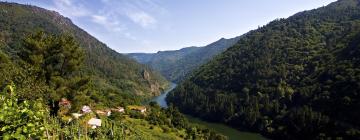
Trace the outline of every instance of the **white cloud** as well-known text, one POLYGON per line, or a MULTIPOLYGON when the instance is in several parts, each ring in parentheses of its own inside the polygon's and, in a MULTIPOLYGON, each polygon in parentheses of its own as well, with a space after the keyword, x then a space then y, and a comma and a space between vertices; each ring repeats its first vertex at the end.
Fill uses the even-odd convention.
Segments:
POLYGON ((57 0, 67 5, 71 5, 72 4, 71 0, 57 0))
POLYGON ((103 27, 109 31, 113 31, 120 32, 124 30, 125 29, 120 23, 120 22, 115 20, 115 21, 110 20, 109 17, 102 15, 91 15, 92 19, 91 19, 93 22, 103 26, 103 27))
POLYGON ((138 30, 151 29, 157 29, 159 22, 156 17, 159 16, 163 16, 168 12, 152 0, 102 0, 98 1, 97 5, 89 4, 87 0, 52 0, 51 9, 57 11, 63 15, 70 18, 75 22, 82 22, 82 24, 90 24, 86 27, 91 27, 91 29, 88 29, 92 34, 98 37, 103 38, 104 34, 113 34, 106 37, 115 40, 114 38, 122 38, 134 41, 145 46, 149 46, 151 42, 142 38, 136 35, 138 30), (83 23, 85 22, 91 22, 89 23, 83 23))
POLYGON ((125 37, 127 37, 129 39, 133 40, 137 40, 137 38, 130 33, 126 32, 125 34, 124 32, 125 37))
POLYGON ((110 1, 111 0, 100 0, 104 3, 106 3, 110 1))
POLYGON ((146 13, 143 11, 137 11, 135 12, 128 12, 127 15, 134 23, 138 24, 144 28, 147 28, 157 23, 156 19, 151 16, 147 13, 146 13))
POLYGON ((158 22, 158 20, 154 17, 156 16, 164 14, 166 10, 164 9, 156 3, 155 3, 151 0, 101 0, 103 5, 104 4, 106 8, 105 9, 101 9, 101 12, 108 15, 112 15, 112 18, 118 18, 120 17, 124 21, 124 17, 129 19, 129 21, 136 24, 145 29, 147 29, 155 27, 158 22))
POLYGON ((151 41, 147 40, 142 40, 141 43, 146 46, 150 46, 152 44, 151 41))
MULTIPOLYGON (((101 12, 101 10, 97 11, 88 9, 84 4, 86 4, 86 1, 78 0, 53 0, 54 6, 52 9, 59 12, 65 16, 69 17, 74 20, 76 20, 79 18, 84 18, 88 19, 92 22, 99 25, 108 31, 113 32, 122 32, 125 28, 117 18, 112 18, 115 17, 108 12, 101 12)), ((111 8, 105 6, 103 9, 109 9, 111 8)))
POLYGON ((71 17, 82 17, 91 15, 90 9, 89 11, 85 6, 80 3, 74 3, 74 1, 70 0, 53 0, 54 5, 54 9, 52 9, 61 13, 66 16, 71 17))
POLYGON ((106 24, 107 20, 108 19, 104 16, 97 15, 93 15, 92 17, 92 21, 99 24, 106 24))
POLYGON ((137 40, 137 38, 135 36, 128 32, 126 32, 126 28, 121 25, 119 21, 113 21, 108 18, 110 17, 99 15, 93 15, 92 17, 92 21, 100 25, 106 29, 111 32, 117 32, 119 33, 126 38, 132 40, 137 40))

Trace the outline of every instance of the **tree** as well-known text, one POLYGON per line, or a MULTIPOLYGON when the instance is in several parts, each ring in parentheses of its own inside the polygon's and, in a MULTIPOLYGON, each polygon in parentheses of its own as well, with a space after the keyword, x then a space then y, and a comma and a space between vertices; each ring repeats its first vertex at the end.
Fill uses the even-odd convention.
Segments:
POLYGON ((24 49, 20 55, 23 60, 31 65, 34 71, 32 76, 36 77, 36 80, 44 82, 49 87, 47 92, 48 94, 43 96, 52 102, 52 111, 57 111, 55 102, 61 98, 65 96, 76 96, 76 94, 80 89, 84 90, 83 88, 89 81, 83 78, 82 78, 76 73, 80 68, 83 62, 84 58, 84 53, 77 42, 74 39, 74 38, 68 35, 49 35, 43 32, 38 32, 27 37, 23 42, 24 49))
POLYGON ((56 78, 62 77, 64 78, 68 78, 73 75, 74 72, 78 70, 83 62, 84 58, 84 53, 83 51, 76 42, 73 37, 66 35, 57 36, 53 35, 48 35, 43 32, 39 32, 31 35, 24 40, 23 45, 25 48, 21 56, 27 62, 37 68, 37 74, 38 78, 43 78, 49 84, 56 81, 56 78))

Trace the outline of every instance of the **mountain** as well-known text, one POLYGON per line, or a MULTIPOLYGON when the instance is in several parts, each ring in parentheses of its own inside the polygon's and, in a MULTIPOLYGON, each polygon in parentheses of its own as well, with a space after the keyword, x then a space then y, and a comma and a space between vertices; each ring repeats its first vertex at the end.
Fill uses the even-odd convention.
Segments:
POLYGON ((158 71, 169 80, 174 82, 178 82, 182 80, 189 73, 194 69, 198 68, 201 65, 209 61, 213 57, 227 49, 229 47, 233 45, 238 41, 240 37, 234 37, 236 38, 226 39, 223 38, 215 42, 203 47, 189 47, 178 50, 170 51, 160 51, 156 53, 131 53, 127 55, 136 60, 140 63, 149 65, 153 69, 158 71))
POLYGON ((165 108, 160 107, 157 103, 153 102, 146 104, 142 101, 160 93, 162 89, 166 88, 167 81, 158 74, 146 66, 138 63, 127 57, 112 50, 102 43, 76 26, 68 19, 55 12, 32 6, 0 2, 0 130, 0 139, 116 139, 137 140, 141 139, 164 140, 199 139, 225 140, 226 136, 199 125, 190 123, 185 116, 172 106, 165 108))
POLYGON ((181 111, 207 120, 223 122, 236 128, 259 132, 273 139, 360 139, 360 114, 358 110, 360 106, 360 0, 340 0, 323 7, 298 13, 286 19, 277 19, 262 27, 244 34, 236 44, 197 69, 172 92, 167 96, 167 101, 179 107, 181 111))
POLYGON ((27 36, 38 31, 43 31, 49 34, 53 34, 57 35, 64 34, 68 34, 74 37, 75 39, 85 51, 85 55, 84 68, 81 70, 84 75, 91 75, 91 80, 94 81, 94 85, 99 89, 108 89, 97 91, 104 96, 110 96, 109 94, 114 92, 117 94, 128 95, 131 97, 137 96, 140 98, 148 97, 160 94, 163 89, 167 87, 167 81, 159 74, 153 71, 145 65, 140 64, 124 55, 118 53, 107 46, 71 22, 71 20, 54 11, 50 11, 45 9, 34 6, 17 4, 13 3, 0 2, 0 41, 2 46, 1 49, 8 55, 15 59, 17 59, 18 52, 23 48, 21 44, 23 39, 27 36))

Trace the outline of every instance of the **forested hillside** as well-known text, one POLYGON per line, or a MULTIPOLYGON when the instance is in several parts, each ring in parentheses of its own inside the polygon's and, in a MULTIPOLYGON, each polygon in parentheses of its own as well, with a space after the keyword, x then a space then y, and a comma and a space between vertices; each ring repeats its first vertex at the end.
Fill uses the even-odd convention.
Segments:
POLYGON ((130 140, 149 139, 163 140, 200 139, 226 140, 226 137, 207 128, 188 122, 184 115, 172 106, 166 109, 159 106, 153 102, 141 105, 143 100, 159 93, 167 85, 167 81, 150 69, 112 50, 105 45, 88 34, 57 13, 36 7, 10 3, 0 2, 0 139, 8 140, 17 139, 23 140, 28 139, 122 139, 130 140))
POLYGON ((259 132, 271 138, 278 139, 360 139, 360 110, 360 0, 340 0, 325 7, 298 13, 286 19, 277 19, 262 27, 247 33, 232 47, 195 71, 172 92, 167 99, 182 111, 209 120, 223 122, 237 128, 259 132))
POLYGON ((224 51, 229 47, 233 45, 238 41, 240 37, 234 37, 236 38, 226 39, 223 38, 215 42, 203 47, 189 47, 178 50, 170 51, 160 51, 154 54, 148 53, 133 53, 128 55, 136 60, 140 63, 149 65, 153 69, 158 71, 165 77, 169 80, 175 82, 179 82, 183 80, 186 76, 189 73, 193 70, 197 68, 201 65, 207 62, 215 56, 220 53, 224 51))
MULTIPOLYGON (((63 34, 74 37, 74 39, 84 51, 84 67, 81 68, 80 73, 87 76, 92 82, 92 86, 98 92, 87 96, 96 102, 105 102, 109 97, 119 101, 121 96, 133 98, 135 94, 139 98, 157 95, 167 86, 166 80, 161 76, 144 65, 140 64, 109 48, 104 44, 93 37, 86 32, 75 25, 69 19, 62 16, 54 11, 49 11, 38 7, 11 3, 1 2, 0 5, 0 34, 1 50, 11 58, 12 60, 17 61, 19 55, 23 48, 22 42, 26 37, 39 31, 43 31, 48 34, 63 35, 63 34)), ((24 83, 15 83, 20 86, 24 83)), ((5 79, 1 79, 2 84, 5 79)))
POLYGON ((142 113, 128 108, 121 112, 114 111, 109 115, 105 115, 96 110, 81 114, 77 113, 71 113, 68 105, 59 107, 61 108, 56 116, 50 114, 49 109, 43 102, 41 98, 34 100, 19 100, 16 91, 16 87, 12 84, 6 86, 0 94, 0 139, 8 140, 17 139, 102 139, 106 139, 147 140, 174 140, 191 139, 226 140, 226 137, 207 128, 195 124, 189 123, 185 116, 176 109, 171 106, 166 109, 162 108, 153 102, 146 106, 148 110, 142 113), (97 125, 91 124, 91 120, 98 120, 97 125), (73 114, 80 115, 76 117, 73 114))

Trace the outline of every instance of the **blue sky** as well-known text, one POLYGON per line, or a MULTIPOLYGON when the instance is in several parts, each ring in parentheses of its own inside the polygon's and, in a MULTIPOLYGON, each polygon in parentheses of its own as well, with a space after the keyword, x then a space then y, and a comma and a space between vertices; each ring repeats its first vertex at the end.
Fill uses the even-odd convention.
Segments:
POLYGON ((106 44, 113 49, 121 53, 138 52, 156 52, 162 50, 173 50, 191 46, 203 46, 213 42, 221 38, 231 38, 242 34, 257 28, 277 18, 285 18, 301 11, 308 10, 327 5, 336 0, 233 0, 6 0, 8 1, 39 6, 47 9, 54 10, 69 18, 77 25, 106 44))

